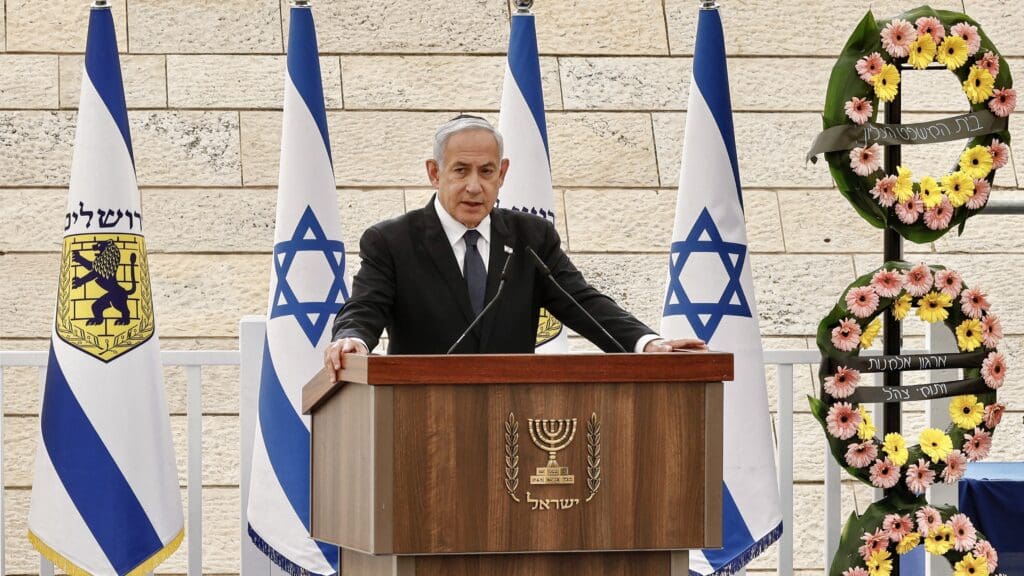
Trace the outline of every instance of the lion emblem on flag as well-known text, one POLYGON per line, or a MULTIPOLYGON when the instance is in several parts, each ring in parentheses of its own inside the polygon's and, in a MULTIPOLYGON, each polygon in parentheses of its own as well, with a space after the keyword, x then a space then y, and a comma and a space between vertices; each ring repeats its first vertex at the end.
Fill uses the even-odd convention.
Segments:
POLYGON ((546 309, 542 308, 540 311, 536 341, 536 346, 540 346, 557 338, 562 330, 562 325, 560 321, 546 309))
POLYGON ((130 234, 82 234, 69 236, 64 239, 56 318, 56 332, 63 341, 100 360, 108 362, 147 341, 154 333, 154 322, 144 240, 142 236, 130 234))

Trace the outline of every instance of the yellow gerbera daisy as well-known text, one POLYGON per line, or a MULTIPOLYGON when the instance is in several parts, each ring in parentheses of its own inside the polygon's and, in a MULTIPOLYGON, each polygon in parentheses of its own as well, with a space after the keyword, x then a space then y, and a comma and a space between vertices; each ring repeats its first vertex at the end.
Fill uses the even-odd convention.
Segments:
POLYGON ((922 178, 919 184, 919 194, 925 209, 931 209, 942 203, 942 195, 940 187, 937 181, 929 175, 922 178))
POLYGON ((925 69, 935 58, 937 48, 931 34, 924 34, 918 36, 916 40, 910 44, 909 51, 909 62, 914 69, 925 69))
POLYGON ((892 570, 892 564, 891 555, 887 549, 882 549, 872 552, 866 563, 870 576, 888 576, 892 570))
POLYGON ((976 395, 965 395, 956 397, 949 403, 949 414, 954 424, 963 429, 967 430, 971 430, 980 425, 984 418, 984 404, 978 401, 976 395))
POLYGON ((895 301, 893 305, 893 314, 895 319, 901 321, 906 317, 910 310, 912 305, 912 296, 906 293, 905 293, 895 301))
POLYGON ((969 553, 963 557, 961 561, 956 563, 955 568, 954 576, 989 576, 990 573, 988 569, 987 559, 983 557, 977 557, 969 553))
POLYGON ((861 417, 861 422, 858 426, 857 435, 860 440, 865 441, 873 439, 877 431, 869 414, 861 404, 857 407, 861 417))
POLYGON ((909 533, 900 540, 896 549, 898 554, 902 555, 906 554, 918 546, 920 542, 920 533, 915 531, 909 533))
POLYGON ((879 73, 872 77, 876 96, 884 102, 890 102, 895 99, 898 92, 898 86, 900 82, 900 75, 896 67, 891 64, 885 64, 879 73))
POLYGON ((951 71, 957 69, 966 63, 968 56, 968 47, 966 42, 963 38, 953 35, 945 37, 937 52, 936 57, 939 63, 944 65, 951 71))
POLYGON ((955 207, 959 207, 966 203, 974 193, 974 183, 972 178, 964 172, 960 171, 943 176, 942 181, 943 189, 949 199, 951 204, 955 207))
POLYGON ((953 529, 947 524, 942 524, 931 530, 925 540, 925 548, 928 553, 935 555, 944 555, 953 547, 953 529))
POLYGON ((960 170, 972 178, 978 179, 986 177, 992 169, 993 162, 993 158, 987 147, 978 145, 966 150, 961 154, 959 164, 960 170))
POLYGON ((922 297, 919 303, 917 313, 918 317, 927 322, 932 323, 946 320, 948 316, 948 312, 946 309, 952 306, 952 301, 949 295, 932 291, 922 297))
POLYGON ((911 198, 914 194, 913 189, 912 173, 910 169, 902 166, 897 167, 898 174, 894 190, 898 202, 905 202, 911 198))
POLYGON ((908 456, 908 452, 905 441, 901 434, 897 433, 890 433, 885 435, 882 449, 889 457, 893 464, 897 466, 901 466, 907 462, 908 456))
POLYGON ((976 104, 982 103, 992 96, 994 87, 994 78, 988 70, 977 66, 972 66, 968 79, 964 81, 963 88, 971 103, 976 104))
POLYGON ((877 318, 869 324, 863 331, 860 340, 860 345, 862 349, 869 349, 872 345, 874 341, 881 329, 881 318, 877 318))
POLYGON ((983 342, 983 332, 981 320, 976 319, 967 319, 956 328, 956 333, 959 349, 964 352, 971 352, 978 348, 983 342))
POLYGON ((952 439, 940 429, 932 428, 928 428, 921 432, 919 436, 919 443, 922 450, 933 462, 945 461, 952 449, 952 439))

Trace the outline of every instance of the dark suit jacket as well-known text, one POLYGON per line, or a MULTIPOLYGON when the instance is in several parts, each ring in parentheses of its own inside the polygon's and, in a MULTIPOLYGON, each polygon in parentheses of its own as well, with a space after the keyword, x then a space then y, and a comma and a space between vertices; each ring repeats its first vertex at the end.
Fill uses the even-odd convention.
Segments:
MULTIPOLYGON (((474 319, 465 281, 431 200, 425 207, 370 227, 360 240, 361 267, 354 278, 352 293, 335 318, 332 338, 359 337, 373 350, 384 328, 390 336, 388 354, 444 354, 474 319)), ((607 352, 619 351, 538 269, 525 247, 532 247, 552 271, 552 275, 631 353, 639 338, 653 331, 588 284, 561 248, 559 236, 551 223, 534 215, 495 208, 491 213, 490 251, 485 302, 489 302, 496 292, 507 256, 509 260, 506 285, 500 298, 468 337, 460 345, 455 353, 533 353, 540 308, 545 307, 562 322, 607 352), (504 247, 512 247, 513 253, 508 255, 504 247)))

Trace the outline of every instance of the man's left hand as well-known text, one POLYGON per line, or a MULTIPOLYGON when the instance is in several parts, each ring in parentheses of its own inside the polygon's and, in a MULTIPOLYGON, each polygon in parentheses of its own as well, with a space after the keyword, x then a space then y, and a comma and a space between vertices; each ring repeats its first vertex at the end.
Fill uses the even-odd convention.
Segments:
POLYGON ((672 340, 660 339, 656 339, 648 342, 643 351, 645 353, 665 353, 682 350, 689 351, 707 351, 707 347, 704 341, 697 339, 676 339, 672 340))

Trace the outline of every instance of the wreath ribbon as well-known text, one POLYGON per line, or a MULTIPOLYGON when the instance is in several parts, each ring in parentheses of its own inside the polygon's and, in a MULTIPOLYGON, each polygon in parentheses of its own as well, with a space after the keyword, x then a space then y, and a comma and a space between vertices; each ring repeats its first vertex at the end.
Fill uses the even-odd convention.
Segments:
POLYGON ((979 110, 966 114, 932 121, 910 124, 878 124, 869 122, 862 125, 838 125, 824 130, 816 136, 806 157, 807 162, 817 163, 817 155, 829 152, 847 151, 857 146, 869 146, 876 143, 880 145, 913 145, 939 143, 978 137, 1002 132, 1008 129, 1008 117, 999 117, 986 110, 979 110))

